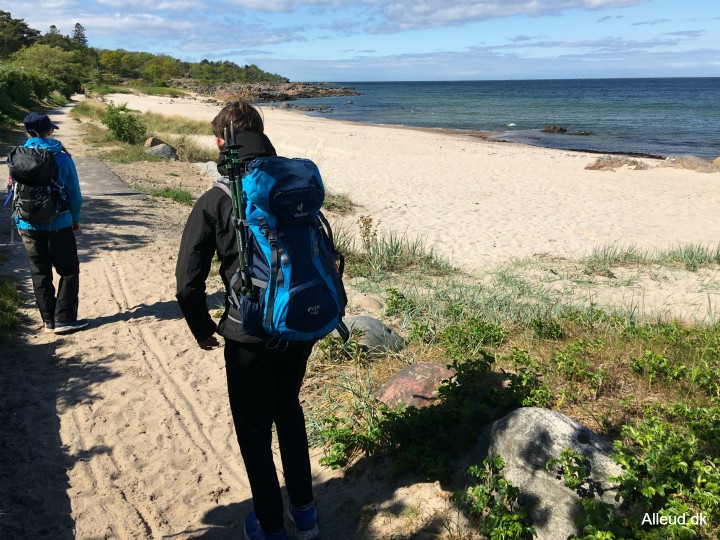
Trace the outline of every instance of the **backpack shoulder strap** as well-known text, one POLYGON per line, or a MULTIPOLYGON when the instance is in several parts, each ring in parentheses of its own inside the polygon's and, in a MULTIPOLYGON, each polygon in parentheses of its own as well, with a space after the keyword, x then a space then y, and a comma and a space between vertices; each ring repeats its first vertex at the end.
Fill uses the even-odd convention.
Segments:
POLYGON ((216 181, 212 184, 213 189, 214 188, 218 188, 224 191, 228 196, 232 198, 232 194, 230 188, 226 182, 223 182, 224 178, 216 181))

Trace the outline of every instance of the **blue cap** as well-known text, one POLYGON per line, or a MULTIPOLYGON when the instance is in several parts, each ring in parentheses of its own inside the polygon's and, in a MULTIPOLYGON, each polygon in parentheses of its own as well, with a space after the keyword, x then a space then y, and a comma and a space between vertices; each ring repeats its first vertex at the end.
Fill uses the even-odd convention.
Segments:
POLYGON ((58 126, 51 122, 50 118, 46 114, 37 112, 31 112, 24 118, 23 122, 27 131, 31 131, 40 134, 45 133, 53 129, 58 129, 58 126))

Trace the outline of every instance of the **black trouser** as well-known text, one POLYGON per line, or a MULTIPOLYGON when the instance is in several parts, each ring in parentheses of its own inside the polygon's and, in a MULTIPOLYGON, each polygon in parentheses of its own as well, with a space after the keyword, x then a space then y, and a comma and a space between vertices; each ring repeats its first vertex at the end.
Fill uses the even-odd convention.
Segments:
POLYGON ((270 350, 264 345, 252 345, 225 340, 225 355, 229 397, 236 433, 250 484, 256 514, 264 531, 271 535, 283 529, 283 506, 280 488, 272 453, 272 424, 275 422, 288 497, 293 506, 300 507, 313 501, 312 481, 307 438, 303 411, 299 401, 299 393, 312 345, 289 346, 285 351, 270 350))
POLYGON ((55 231, 20 230, 20 235, 27 251, 33 287, 37 304, 43 320, 47 323, 73 321, 77 319, 79 286, 79 262, 75 236, 70 227, 55 231), (59 285, 56 297, 53 281, 53 266, 60 277, 59 285))

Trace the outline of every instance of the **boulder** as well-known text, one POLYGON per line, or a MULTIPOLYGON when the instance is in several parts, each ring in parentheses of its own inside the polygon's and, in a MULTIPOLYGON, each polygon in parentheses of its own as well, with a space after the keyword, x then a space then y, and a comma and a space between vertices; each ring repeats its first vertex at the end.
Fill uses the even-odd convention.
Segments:
POLYGON ((543 128, 541 132, 556 133, 566 133, 567 129, 563 127, 554 125, 550 125, 543 128))
POLYGON ((668 166, 676 168, 681 168, 705 173, 720 172, 720 163, 717 163, 717 160, 713 161, 699 157, 690 155, 671 155, 666 158, 665 163, 668 166))
POLYGON ((714 159, 713 164, 716 165, 720 166, 720 157, 714 159))
POLYGON ((217 179, 220 175, 217 168, 217 164, 213 161, 209 161, 204 163, 196 163, 196 165, 199 169, 200 174, 203 175, 210 176, 217 179))
POLYGON ((613 449, 608 441, 581 424, 556 411, 529 407, 515 410, 486 428, 469 460, 468 464, 482 464, 484 457, 500 455, 505 461, 505 467, 501 473, 509 482, 520 490, 519 503, 527 513, 530 524, 535 528, 540 540, 564 539, 571 535, 580 534, 575 523, 582 510, 578 494, 565 486, 557 471, 548 471, 546 465, 549 460, 558 458, 565 447, 580 452, 587 458, 593 485, 597 488, 596 497, 609 504, 620 505, 615 499, 615 490, 608 478, 621 474, 622 470, 610 457, 613 449))
POLYGON ((373 296, 366 294, 356 294, 352 299, 352 303, 353 307, 362 310, 373 312, 382 312, 384 306, 382 302, 377 298, 373 296))
POLYGON ((413 406, 417 408, 421 408, 438 403, 439 399, 435 394, 435 390, 439 387, 443 380, 453 377, 456 373, 440 364, 425 362, 421 362, 406 367, 394 375, 384 383, 376 393, 376 397, 391 409, 395 409, 400 405, 413 406))
POLYGON ((145 152, 153 154, 158 155, 172 161, 176 161, 180 159, 177 154, 175 149, 166 143, 163 143, 158 145, 150 147, 145 149, 145 152))
POLYGON ((605 155, 598 158, 593 162, 589 164, 584 168, 587 170, 613 171, 617 168, 626 166, 634 170, 646 170, 650 167, 645 163, 641 161, 627 157, 614 156, 610 155, 605 155))
MULTIPOLYGON (((360 315, 351 317, 344 321, 351 335, 356 335, 361 334, 358 339, 359 344, 366 348, 371 353, 380 353, 386 351, 399 351, 406 347, 407 343, 404 339, 377 319, 369 316, 360 315)), ((338 336, 336 330, 333 335, 338 336)))
POLYGON ((146 149, 163 144, 165 144, 165 142, 158 138, 153 136, 154 137, 150 137, 145 141, 144 145, 145 150, 146 149))

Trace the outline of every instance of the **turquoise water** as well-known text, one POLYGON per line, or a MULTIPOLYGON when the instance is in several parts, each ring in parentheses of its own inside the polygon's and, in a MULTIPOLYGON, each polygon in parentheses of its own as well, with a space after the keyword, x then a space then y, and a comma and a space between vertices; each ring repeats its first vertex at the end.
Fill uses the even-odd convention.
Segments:
POLYGON ((547 147, 662 156, 684 154, 713 158, 720 156, 720 78, 670 78, 666 79, 593 79, 571 80, 492 81, 337 83, 341 86, 352 86, 363 95, 334 98, 299 99, 294 104, 308 106, 330 106, 334 112, 316 114, 333 118, 371 123, 447 129, 500 132, 499 138, 547 147), (549 125, 563 126, 569 132, 564 134, 543 133, 542 128, 549 125), (590 132, 590 135, 573 135, 572 132, 590 132))

